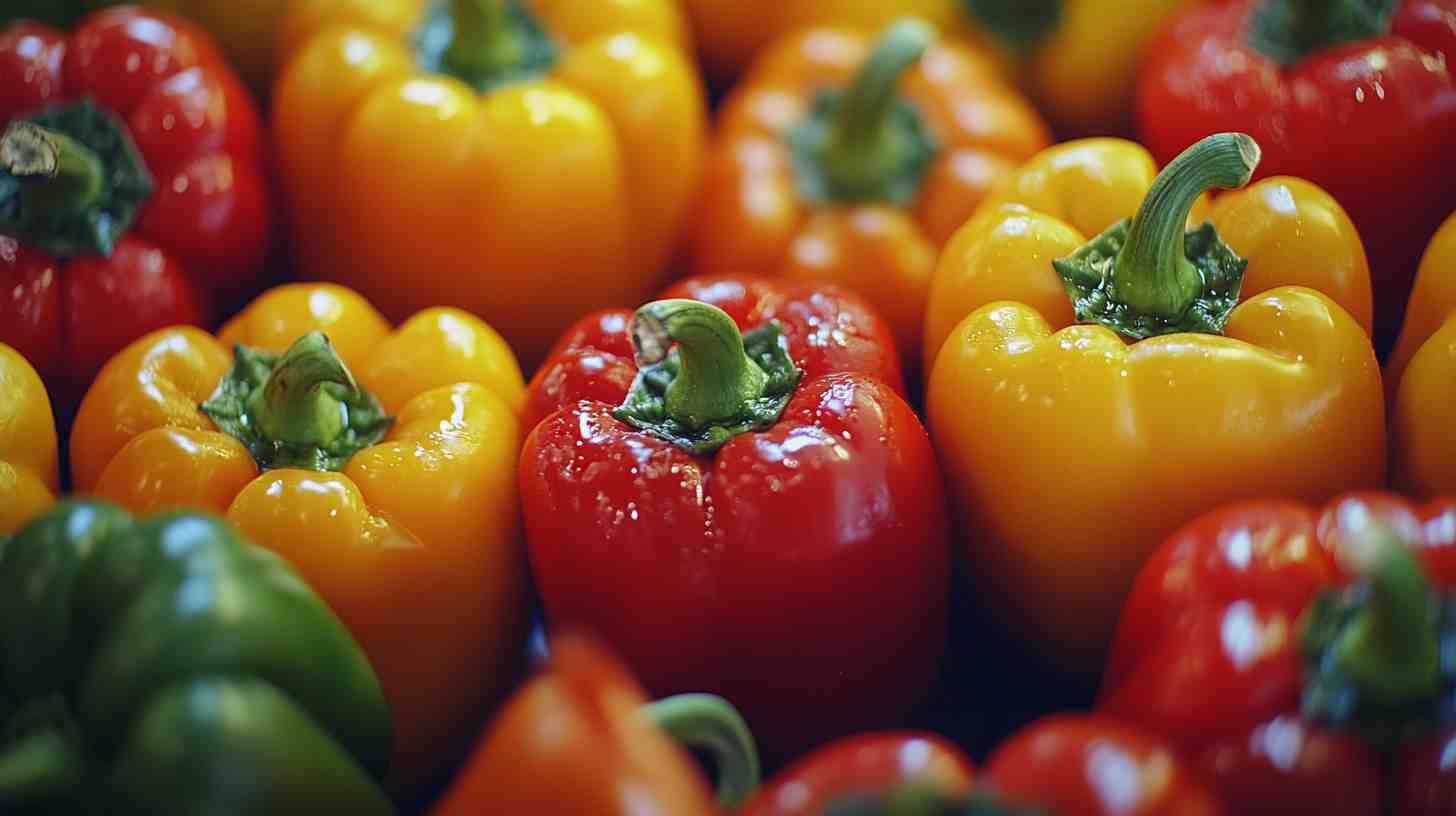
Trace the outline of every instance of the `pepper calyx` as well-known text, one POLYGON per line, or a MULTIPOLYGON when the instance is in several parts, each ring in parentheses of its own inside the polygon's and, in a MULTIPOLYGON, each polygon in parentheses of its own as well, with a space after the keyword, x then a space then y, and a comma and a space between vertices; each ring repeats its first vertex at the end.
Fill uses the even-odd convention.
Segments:
POLYGON ((1061 22, 1064 0, 961 0, 966 14, 1001 40, 1019 50, 1032 50, 1055 31, 1061 22))
POLYGON ((419 65, 427 71, 443 73, 456 77, 482 93, 503 85, 535 78, 548 72, 560 59, 560 49, 550 33, 520 0, 440 0, 431 5, 413 38, 419 65))
POLYGON ((1254 8, 1249 17, 1247 40, 1250 47, 1282 65, 1290 65, 1318 50, 1349 42, 1372 38, 1388 32, 1398 4, 1397 0, 1266 0, 1254 8))

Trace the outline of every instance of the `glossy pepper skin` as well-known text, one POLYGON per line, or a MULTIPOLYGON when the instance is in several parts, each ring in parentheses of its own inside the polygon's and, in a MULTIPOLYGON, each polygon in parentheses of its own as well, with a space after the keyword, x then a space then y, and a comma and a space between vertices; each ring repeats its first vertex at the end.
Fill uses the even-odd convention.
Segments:
MULTIPOLYGON (((62 417, 68 417, 103 363, 129 342, 151 330, 178 323, 205 324, 214 313, 257 291, 271 240, 272 205, 264 176, 259 115, 247 92, 203 29, 163 12, 123 6, 83 17, 70 32, 35 23, 19 22, 0 30, 0 127, 88 99, 113 116, 136 149, 150 184, 136 211, 120 217, 121 232, 112 245, 57 249, 27 230, 0 226, 0 338, 19 348, 40 372, 62 417)), ((17 170, 0 155, 0 178, 17 170)))
POLYGON ((892 42, 894 27, 880 34, 844 28, 814 28, 787 36, 771 45, 720 109, 692 233, 691 266, 695 274, 727 274, 750 270, 795 280, 833 283, 861 293, 891 323, 897 345, 912 364, 919 359, 926 296, 938 252, 998 179, 1050 144, 1050 131, 1033 107, 1000 76, 987 54, 945 38, 931 45, 928 28, 913 45, 892 42), (814 122, 843 129, 844 137, 818 151, 804 149, 796 140, 814 122), (883 93, 879 110, 852 111, 848 98, 883 93), (874 169, 896 159, 897 150, 917 154, 918 164, 905 169, 906 157, 881 174, 874 169), (875 66, 874 55, 899 48, 892 71, 875 66), (843 94, 832 113, 819 109, 827 87, 843 94), (836 169, 858 188, 836 190, 836 169), (903 146, 917 137, 930 139, 917 149, 903 146), (828 190, 816 190, 821 173, 831 182, 828 190), (919 123, 911 127, 899 118, 908 115, 919 123))
POLYGON ((838 740, 804 757, 765 784, 739 813, 745 816, 815 816, 832 812, 887 816, 919 814, 973 815, 983 813, 1070 816, 1216 816, 1225 812, 1216 797, 1190 771, 1162 739, 1106 716, 1060 714, 1045 717, 1019 730, 995 749, 979 775, 961 750, 937 735, 899 732, 872 733, 838 740))
POLYGON ((1391 476, 1394 487, 1421 496, 1456 495, 1456 433, 1451 424, 1451 406, 1456 404, 1456 212, 1443 223, 1422 258, 1399 341, 1385 367, 1385 384, 1390 397, 1391 476))
POLYGON ((0 599, 5 625, 0 630, 0 677, 3 681, 0 802, 7 812, 306 814, 333 807, 361 814, 393 814, 395 809, 377 785, 391 752, 390 713, 370 662, 339 620, 282 559, 252 544, 215 516, 178 512, 136 519, 112 504, 89 500, 64 503, 28 524, 0 550, 0 599))
POLYGON ((1079 324, 1063 281, 1052 264, 1140 206, 1155 172, 1146 150, 1118 140, 1083 140, 1053 147, 1011 176, 956 236, 943 254, 932 289, 926 348, 940 348, 927 388, 927 413, 954 503, 966 525, 961 547, 988 618, 1042 649, 1053 664, 1086 670, 1096 666, 1110 638, 1123 597, 1147 554, 1191 515, 1237 498, 1273 492, 1319 502, 1347 489, 1380 486, 1386 475, 1380 373, 1368 338, 1370 286, 1358 239, 1333 200, 1306 182, 1281 177, 1219 195, 1205 213, 1223 240, 1248 262, 1239 298, 1220 335, 1181 332, 1130 342, 1104 326, 1079 324))
POLYGON ((57 436, 46 389, 34 369, 15 349, 0 342, 0 536, 11 534, 32 517, 50 506, 60 491, 57 436))
POLYGON ((1076 135, 1130 131, 1139 60, 1162 22, 1189 2, 1184 0, 929 0, 686 0, 697 42, 708 75, 720 83, 741 76, 773 40, 797 29, 819 26, 838 26, 875 30, 900 17, 913 16, 925 19, 949 37, 995 49, 1003 71, 1022 85, 1062 132, 1076 135))
MULTIPOLYGON (((706 116, 700 81, 683 53, 686 23, 669 0, 603 3, 458 0, 448 5, 460 31, 471 29, 482 44, 473 50, 466 37, 440 38, 442 17, 431 17, 434 35, 422 52, 410 46, 424 22, 424 0, 307 0, 293 4, 284 29, 290 55, 272 100, 275 135, 303 275, 351 285, 396 321, 429 305, 449 305, 469 309, 500 330, 532 371, 557 337, 578 316, 611 303, 634 302, 660 287, 700 173, 706 116), (538 62, 513 73, 460 67, 495 56, 487 47, 498 34, 502 53, 517 46, 538 62), (522 7, 554 46, 526 43, 518 27, 504 33, 489 20, 519 22, 522 7), (468 79, 434 71, 431 60, 468 79)), ((520 59, 499 57, 509 67, 520 59)))
POLYGON ((1293 0, 1239 0, 1197 6, 1171 21, 1152 46, 1138 85, 1139 138, 1163 162, 1209 132, 1233 128, 1251 133, 1266 151, 1259 176, 1290 175, 1307 179, 1329 191, 1349 213, 1368 251, 1374 279, 1377 347, 1386 350, 1395 339, 1421 253, 1440 221, 1456 207, 1456 182, 1444 171, 1456 146, 1456 85, 1449 65, 1456 59, 1456 3, 1451 0, 1389 0, 1379 3, 1340 0, 1305 4, 1313 20, 1335 20, 1358 4, 1386 23, 1346 41, 1324 37, 1317 48, 1289 53, 1284 60, 1257 39, 1263 10, 1301 5, 1293 0), (1390 10, 1383 18, 1374 9, 1390 10))
POLYGON ((388 782, 401 792, 429 783, 465 751, 479 722, 504 692, 517 666, 526 624, 525 558, 521 549, 514 469, 521 434, 517 417, 524 384, 509 349, 489 327, 457 309, 427 309, 394 329, 360 295, 331 284, 294 284, 271 289, 223 327, 218 337, 180 326, 142 337, 109 362, 84 400, 69 442, 75 490, 109 498, 137 512, 192 506, 223 514, 247 536, 289 559, 350 628, 375 665, 394 713, 397 738, 388 782), (250 450, 201 411, 233 363, 235 343, 277 352, 312 330, 323 331, 360 385, 394 418, 385 437, 355 452, 340 469, 323 471, 293 467, 260 470, 250 450))
POLYGON ((944 498, 928 437, 902 396, 899 363, 886 325, 858 297, 831 287, 738 276, 688 279, 663 296, 714 304, 742 330, 779 323, 782 346, 802 374, 779 419, 766 429, 735 436, 714 453, 697 455, 614 417, 639 372, 629 334, 633 314, 620 309, 591 315, 566 334, 528 389, 527 423, 535 424, 520 455, 520 483, 531 565, 548 619, 559 625, 584 624, 601 633, 654 695, 700 690, 720 694, 741 709, 771 761, 856 728, 890 725, 914 708, 932 684, 945 636, 949 565, 944 498))
POLYGON ((1201 516, 1173 534, 1148 560, 1129 597, 1103 681, 1099 709, 1138 724, 1175 742, 1236 813, 1420 814, 1446 812, 1456 803, 1456 777, 1439 763, 1439 750, 1445 743, 1436 732, 1424 734, 1390 756, 1394 777, 1386 780, 1382 755, 1356 731, 1312 717, 1300 707, 1310 669, 1302 647, 1304 622, 1319 592, 1362 578, 1346 553, 1347 541, 1372 519, 1400 535, 1420 563, 1431 588, 1449 593, 1456 584, 1456 503, 1446 500, 1418 506, 1390 493, 1344 495, 1322 508, 1269 499, 1238 503, 1201 516))

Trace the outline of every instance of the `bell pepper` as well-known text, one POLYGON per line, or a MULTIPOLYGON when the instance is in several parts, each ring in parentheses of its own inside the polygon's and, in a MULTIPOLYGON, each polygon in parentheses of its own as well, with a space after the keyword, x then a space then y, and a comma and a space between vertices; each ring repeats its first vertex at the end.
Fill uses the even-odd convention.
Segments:
POLYGON ((476 728, 510 683, 525 638, 527 582, 520 539, 514 468, 521 435, 517 415, 524 385, 514 359, 500 337, 477 319, 456 309, 426 309, 392 331, 383 317, 356 293, 331 284, 294 284, 271 289, 226 325, 216 338, 188 326, 160 330, 133 343, 107 364, 83 402, 69 444, 75 490, 112 499, 137 512, 191 506, 223 514, 248 537, 289 559, 349 627, 373 662, 394 712, 397 737, 388 783, 401 794, 429 784, 467 750, 476 728))
POLYGON ((357 814, 393 814, 394 807, 377 785, 391 748, 391 716, 370 662, 342 624, 282 559, 254 545, 214 516, 183 512, 134 519, 115 505, 90 500, 64 503, 28 524, 0 550, 0 808, 9 813, 203 814, 312 814, 328 809, 357 814))
POLYGON ((815 751, 772 779, 738 813, 742 816, 978 816, 1215 816, 1224 812, 1219 802, 1160 738, 1104 716, 1063 714, 1046 716, 1015 733, 991 754, 984 772, 976 779, 970 760, 953 745, 934 735, 909 732, 876 733, 843 739, 815 751))
POLYGON ((1230 500, 1268 493, 1321 500, 1347 489, 1380 486, 1385 476, 1384 414, 1379 371, 1368 335, 1369 284, 1358 241, 1334 202, 1304 181, 1276 178, 1213 202, 1211 220, 1184 231, 1190 212, 1203 189, 1242 187, 1257 162, 1257 145, 1241 134, 1219 134, 1184 153, 1155 178, 1147 152, 1121 141, 1093 140, 1054 147, 1010 178, 951 242, 936 273, 926 347, 946 331, 926 392, 929 422, 965 532, 961 544, 984 616, 1065 668, 1084 671, 1099 666, 1124 597, 1145 557, 1186 518, 1230 500))
POLYGON ((1163 22, 1191 0, 867 0, 685 0, 708 75, 721 83, 736 77, 776 38, 806 27, 835 26, 874 30, 904 16, 922 17, 950 37, 994 50, 1002 71, 1017 80, 1062 132, 1079 135, 1130 131, 1138 68, 1147 45, 1163 22))
POLYGON ((1318 509, 1280 499, 1258 499, 1215 510, 1183 526, 1154 553, 1138 577, 1120 621, 1098 708, 1171 739, 1236 813, 1407 814, 1446 813, 1456 802, 1456 774, 1430 751, 1452 724, 1456 669, 1444 654, 1456 629, 1456 502, 1445 500, 1418 508, 1391 494, 1351 494, 1318 509), (1381 750, 1390 750, 1395 777, 1387 778, 1381 750), (1445 801, 1421 799, 1444 786, 1445 801))
POLYGON ((109 357, 146 332, 176 323, 207 323, 214 307, 225 308, 256 290, 271 242, 271 205, 263 171, 259 116, 249 96, 204 30, 164 13, 126 7, 100 11, 83 18, 70 33, 35 23, 18 23, 0 30, 0 292, 0 340, 19 348, 42 374, 61 417, 68 418, 92 378, 109 357))
POLYGON ((683 746, 699 749, 714 759, 718 777, 717 804, 732 809, 758 784, 759 764, 753 739, 736 710, 723 699, 707 695, 684 695, 649 704, 642 688, 614 654, 592 638, 573 632, 552 637, 550 658, 544 668, 511 697, 482 736, 478 748, 431 811, 432 816, 472 816, 483 813, 573 813, 614 816, 649 813, 664 816, 705 816, 719 811, 703 777, 683 746))
POLYGON ((296 44, 275 90, 272 119, 302 275, 355 287, 396 321, 429 305, 452 305, 478 313, 506 337, 529 371, 535 368, 559 333, 584 313, 611 303, 635 302, 660 286, 699 176, 706 116, 700 80, 680 49, 680 14, 670 0, 606 3, 457 0, 436 5, 419 0, 305 0, 292 6, 284 35, 296 44))
POLYGON ((1456 0, 1240 0, 1194 7, 1171 22, 1152 47, 1138 86, 1138 114, 1141 139, 1162 162, 1209 133, 1232 128, 1253 134, 1265 151, 1259 175, 1285 174, 1305 178, 1328 190, 1349 211, 1369 254, 1374 275, 1377 349, 1388 349, 1396 337, 1420 255, 1441 220, 1456 208, 1456 186, 1445 171, 1456 148, 1456 83, 1447 64, 1456 59, 1456 0))
POLYGON ((847 29, 814 28, 779 41, 759 60, 748 80, 726 100, 710 150, 691 246, 691 265, 695 274, 724 274, 750 270, 797 280, 830 282, 860 292, 891 323, 900 352, 918 365, 927 291, 939 249, 971 213, 993 182, 1051 143, 1048 128, 1027 101, 998 77, 987 57, 967 47, 943 41, 933 45, 934 31, 921 20, 897 21, 876 38, 847 29))
POLYGON ((22 355, 12 348, 0 342, 0 406, 0 536, 11 534, 33 516, 49 507, 59 493, 59 470, 56 432, 47 392, 38 375, 22 355))
POLYGON ((686 280, 634 313, 619 310, 586 317, 569 333, 531 383, 526 416, 534 425, 521 452, 519 476, 531 568, 549 622, 599 631, 654 696, 701 691, 721 694, 741 709, 773 762, 823 739, 901 721, 929 693, 944 646, 950 559, 942 486, 927 435, 903 397, 897 356, 886 325, 858 297, 832 287, 742 276, 686 280))
POLYGON ((1421 496, 1456 494, 1456 431, 1451 422, 1451 406, 1456 404, 1456 212, 1444 222, 1423 257, 1398 343, 1385 367, 1385 382, 1390 404, 1391 470, 1394 487, 1421 496))

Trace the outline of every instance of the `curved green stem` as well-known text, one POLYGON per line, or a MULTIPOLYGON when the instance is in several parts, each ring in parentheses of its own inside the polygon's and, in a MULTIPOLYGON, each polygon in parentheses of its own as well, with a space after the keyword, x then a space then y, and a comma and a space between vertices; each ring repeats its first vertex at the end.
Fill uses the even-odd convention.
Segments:
POLYGON ((13 803, 33 802, 57 798, 80 789, 84 781, 86 764, 84 757, 60 725, 34 730, 0 751, 0 803, 13 803))
POLYGON ((260 432, 270 439, 296 445, 328 445, 345 431, 348 425, 347 397, 358 393, 359 387, 342 359, 322 332, 312 331, 300 338, 282 355, 261 389, 255 393, 252 414, 260 432))
POLYGON ((464 75, 486 77, 509 71, 519 64, 524 56, 525 48, 512 21, 511 0, 451 0, 450 6, 453 23, 453 34, 444 56, 447 63, 452 69, 464 75))
POLYGON ((1260 158, 1260 148, 1250 136, 1239 133, 1224 133, 1207 137, 1181 153, 1159 173, 1128 229, 1127 240, 1117 256, 1109 277, 1111 293, 1122 303, 1140 314, 1170 320, 1183 315, 1205 287, 1197 267, 1186 257, 1184 240, 1187 219, 1198 196, 1210 188, 1231 189, 1247 184, 1260 158))
POLYGON ((935 30, 923 20, 910 18, 895 22, 882 34, 870 56, 862 66, 833 114, 820 157, 825 174, 835 189, 856 190, 872 186, 880 179, 894 172, 904 161, 901 153, 914 147, 903 138, 903 128, 897 127, 891 116, 898 80, 906 69, 917 62, 935 38, 935 30))
POLYGON ((12 174, 27 181, 25 192, 27 206, 48 210, 58 216, 82 212, 96 204, 105 193, 105 176, 102 162, 95 152, 61 132, 25 121, 18 121, 11 124, 0 138, 0 167, 12 174))
POLYGON ((666 389, 666 414, 687 428, 697 429, 742 415, 746 403, 764 395, 768 380, 766 373, 746 355, 742 335, 731 317, 716 306, 694 300, 673 299, 652 302, 638 309, 628 327, 639 366, 651 365, 665 359, 673 344, 677 344, 681 363, 676 377, 666 389))
POLYGON ((1254 48, 1277 62, 1287 65, 1298 61, 1311 52, 1343 43, 1370 38, 1387 32, 1397 4, 1396 0, 1266 0, 1253 10, 1249 25, 1248 43, 1254 48))
POLYGON ((682 694, 648 704, 646 711, 656 725, 683 745, 709 753, 714 761, 717 773, 716 791, 719 802, 726 808, 732 808, 742 803, 760 783, 761 767, 754 739, 739 712, 723 698, 707 694, 682 694))

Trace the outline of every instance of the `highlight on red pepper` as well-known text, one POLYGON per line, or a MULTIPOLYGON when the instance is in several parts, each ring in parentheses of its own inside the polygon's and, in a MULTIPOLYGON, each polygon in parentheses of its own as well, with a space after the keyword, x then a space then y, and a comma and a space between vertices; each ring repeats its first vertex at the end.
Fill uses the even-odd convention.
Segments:
POLYGON ((259 115, 247 92, 203 29, 166 13, 121 6, 87 15, 69 33, 34 22, 18 22, 0 31, 0 260, 0 339, 23 352, 45 379, 59 415, 67 418, 104 361, 138 336, 167 325, 209 322, 213 306, 231 306, 258 286, 271 238, 271 212, 263 170, 259 115))
POLYGON ((588 316, 566 335, 528 388, 527 421, 536 423, 521 452, 519 475, 530 560, 548 622, 590 626, 620 653, 653 695, 703 691, 723 695, 742 711, 773 762, 827 739, 900 722, 925 698, 934 682, 945 639, 950 558, 942 487, 926 432, 903 398, 898 360, 887 327, 859 298, 839 289, 757 278, 721 277, 687 280, 637 311, 615 310, 588 316))
POLYGON ((1194 5, 1170 22, 1150 47, 1139 81, 1137 106, 1141 139, 1162 163, 1209 133, 1233 129, 1247 132, 1259 141, 1265 155, 1256 177, 1291 175, 1312 181, 1333 194, 1354 221, 1368 253, 1374 281, 1377 349, 1388 349, 1395 338, 1422 251, 1442 219, 1456 207, 1456 187, 1448 172, 1456 143, 1456 84, 1448 64, 1456 58, 1456 0, 1238 0, 1194 5))
POLYGON ((1447 655, 1456 625, 1456 503, 1448 499, 1417 507, 1392 494, 1363 493, 1346 495, 1319 510, 1277 498, 1240 503, 1206 514, 1173 535, 1147 562, 1123 611, 1098 708, 1172 740, 1236 813, 1406 814, 1447 813, 1456 803, 1456 772, 1439 758, 1456 722, 1456 667, 1447 655))
POLYGON ((702 751, 712 759, 716 773, 716 803, 726 809, 736 807, 758 785, 760 770, 755 744, 740 715, 727 700, 711 695, 687 694, 649 703, 643 690, 619 660, 597 640, 574 631, 552 636, 549 662, 502 707, 463 769, 430 812, 435 816, 474 816, 485 813, 520 814, 574 813, 610 816, 650 813, 662 816, 702 816, 716 812, 714 797, 684 746, 702 751))

